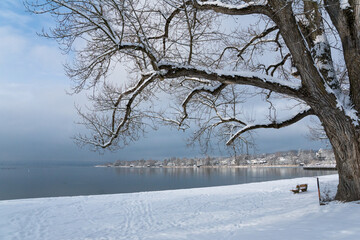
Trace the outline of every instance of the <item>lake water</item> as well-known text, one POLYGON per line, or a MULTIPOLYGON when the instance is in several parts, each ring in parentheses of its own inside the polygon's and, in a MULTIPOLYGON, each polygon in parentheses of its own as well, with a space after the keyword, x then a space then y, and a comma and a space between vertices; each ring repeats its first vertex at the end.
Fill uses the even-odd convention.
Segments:
POLYGON ((311 171, 300 168, 233 168, 106 168, 84 167, 59 167, 37 168, 13 167, 0 167, 0 200, 46 197, 90 195, 122 193, 176 189, 216 186, 236 184, 302 177, 308 177, 322 175, 333 174, 337 171, 323 170, 319 170, 311 171))

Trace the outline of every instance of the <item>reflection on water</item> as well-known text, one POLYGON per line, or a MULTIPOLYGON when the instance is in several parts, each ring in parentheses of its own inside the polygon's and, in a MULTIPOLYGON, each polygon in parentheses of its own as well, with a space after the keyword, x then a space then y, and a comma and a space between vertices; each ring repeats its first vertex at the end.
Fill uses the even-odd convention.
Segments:
POLYGON ((299 177, 308 177, 322 175, 333 174, 337 171, 327 170, 322 170, 306 171, 301 168, 288 168, 278 167, 268 168, 264 167, 250 168, 105 168, 83 167, 58 167, 56 168, 0 168, 0 200, 11 199, 41 197, 70 196, 121 193, 175 189, 191 188, 226 185, 247 183, 299 177))
POLYGON ((177 178, 178 177, 194 177, 198 176, 200 177, 209 179, 213 177, 219 177, 223 175, 226 177, 230 177, 233 176, 243 178, 243 177, 260 178, 265 180, 301 177, 323 175, 333 174, 337 171, 329 170, 321 170, 305 171, 299 167, 260 167, 238 168, 208 168, 205 167, 201 168, 113 168, 117 175, 147 175, 149 176, 161 174, 161 175, 166 176, 177 178))

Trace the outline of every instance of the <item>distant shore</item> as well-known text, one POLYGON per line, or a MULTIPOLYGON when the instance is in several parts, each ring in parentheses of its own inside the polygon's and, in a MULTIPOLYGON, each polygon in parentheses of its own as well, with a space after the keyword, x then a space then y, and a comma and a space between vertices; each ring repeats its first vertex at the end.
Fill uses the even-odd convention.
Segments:
POLYGON ((304 169, 311 170, 332 169, 336 169, 335 157, 331 149, 321 149, 316 152, 312 150, 294 150, 272 153, 251 155, 245 154, 237 156, 213 157, 209 156, 185 158, 173 157, 166 158, 162 160, 152 160, 150 159, 146 160, 142 159, 138 160, 118 160, 114 162, 98 165, 95 167, 137 168, 260 168, 297 167, 304 167, 304 169))
POLYGON ((168 169, 177 168, 189 168, 189 169, 193 168, 197 169, 195 168, 269 168, 288 167, 301 167, 303 166, 295 165, 249 165, 229 166, 161 166, 163 167, 157 166, 149 166, 151 167, 145 166, 122 166, 104 165, 96 165, 93 167, 102 167, 121 168, 164 168, 168 169))
POLYGON ((235 168, 233 169, 240 168, 296 168, 294 167, 302 168, 305 170, 337 170, 336 166, 332 166, 324 165, 325 166, 318 165, 314 166, 310 165, 311 166, 290 165, 250 165, 228 166, 161 166, 163 167, 157 166, 125 166, 103 165, 96 165, 93 167, 104 168, 131 168, 152 169, 162 169, 160 168, 169 169, 188 169, 209 168, 235 168))

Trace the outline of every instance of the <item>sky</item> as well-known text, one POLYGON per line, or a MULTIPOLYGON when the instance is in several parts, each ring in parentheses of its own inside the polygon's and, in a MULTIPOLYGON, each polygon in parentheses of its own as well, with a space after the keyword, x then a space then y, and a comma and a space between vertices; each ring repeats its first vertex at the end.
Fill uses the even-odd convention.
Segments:
MULTIPOLYGON (((190 133, 162 127, 157 131, 149 131, 145 137, 127 147, 116 152, 97 153, 77 146, 72 139, 75 134, 83 130, 75 123, 78 117, 75 108, 75 104, 86 105, 86 98, 82 95, 72 95, 66 94, 71 88, 71 80, 66 77, 63 66, 68 57, 62 54, 56 42, 36 35, 44 29, 53 26, 53 20, 48 16, 31 14, 26 12, 21 0, 0 0, 0 164, 86 164, 110 162, 118 160, 153 159, 162 159, 168 157, 194 157, 203 155, 198 147, 188 148, 186 140, 190 133)), ((282 130, 265 130, 257 131, 255 135, 257 153, 283 151, 295 149, 317 149, 327 146, 322 143, 310 141, 307 135, 308 131, 309 117, 300 122, 282 130)), ((210 155, 224 155, 224 152, 215 151, 208 153, 210 155)))

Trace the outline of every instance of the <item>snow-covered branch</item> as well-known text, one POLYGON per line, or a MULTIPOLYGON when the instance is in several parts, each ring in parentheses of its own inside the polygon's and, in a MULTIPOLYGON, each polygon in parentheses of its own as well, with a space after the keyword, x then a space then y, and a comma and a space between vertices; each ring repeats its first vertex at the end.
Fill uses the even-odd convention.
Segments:
POLYGON ((242 134, 248 131, 257 129, 266 128, 270 128, 277 129, 281 128, 286 127, 295 123, 310 115, 314 115, 314 111, 312 109, 308 109, 308 110, 301 112, 294 116, 288 119, 283 121, 279 121, 266 124, 261 124, 247 125, 234 134, 227 142, 226 145, 231 145, 234 141, 237 138, 242 134))
POLYGON ((221 1, 217 1, 197 0, 193 0, 193 3, 196 8, 200 10, 212 10, 216 12, 231 15, 243 15, 259 13, 260 14, 268 14, 270 9, 267 6, 268 0, 243 1, 243 3, 235 4, 225 3, 221 1))
POLYGON ((167 63, 159 63, 158 65, 159 69, 166 70, 163 75, 164 78, 175 78, 184 76, 202 78, 227 84, 236 84, 253 86, 261 88, 266 89, 279 93, 288 95, 294 97, 301 98, 303 94, 299 90, 302 84, 298 83, 284 80, 267 75, 254 72, 238 71, 211 70, 207 68, 200 67, 196 67, 189 65, 182 65, 167 63))

